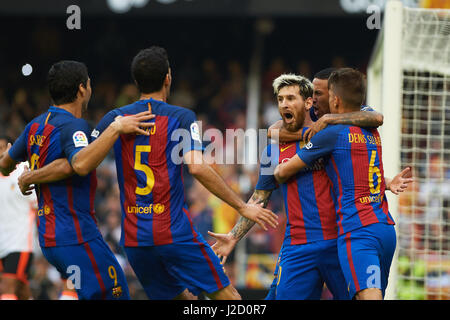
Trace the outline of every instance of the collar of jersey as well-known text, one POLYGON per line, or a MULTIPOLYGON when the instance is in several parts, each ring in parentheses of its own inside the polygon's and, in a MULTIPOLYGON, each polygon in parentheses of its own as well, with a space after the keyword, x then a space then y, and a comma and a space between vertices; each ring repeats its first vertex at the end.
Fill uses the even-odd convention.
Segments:
POLYGON ((148 98, 150 99, 138 100, 137 102, 144 104, 148 103, 149 102, 161 102, 161 101, 153 99, 154 98, 148 98))
POLYGON ((58 112, 68 114, 72 116, 74 116, 73 114, 61 108, 53 106, 50 106, 49 110, 47 111, 52 112, 58 112))

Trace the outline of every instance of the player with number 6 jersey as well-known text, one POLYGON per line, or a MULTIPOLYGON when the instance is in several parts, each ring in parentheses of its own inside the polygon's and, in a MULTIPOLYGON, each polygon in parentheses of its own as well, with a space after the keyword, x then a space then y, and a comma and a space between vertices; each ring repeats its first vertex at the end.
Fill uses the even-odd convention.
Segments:
POLYGON ((335 199, 339 237, 338 238, 338 250, 341 264, 352 296, 372 285, 381 289, 383 294, 387 284, 389 268, 395 248, 395 232, 393 227, 394 221, 389 212, 385 191, 386 190, 382 163, 381 144, 379 133, 376 129, 368 129, 346 125, 333 125, 316 134, 308 145, 296 154, 307 164, 313 163, 316 157, 329 155, 327 167, 327 173, 332 183, 335 199), (373 283, 367 284, 371 273, 371 266, 377 266, 376 273, 381 277, 373 283), (364 256, 367 252, 372 252, 368 256, 364 256), (364 243, 360 244, 362 238, 364 243), (366 237, 370 239, 365 241, 366 237))
POLYGON ((298 153, 299 157, 307 164, 312 163, 319 154, 325 155, 331 153, 327 167, 327 173, 333 184, 333 189, 336 196, 336 209, 338 217, 337 221, 339 234, 342 235, 364 226, 379 222, 387 224, 395 224, 388 210, 388 204, 385 195, 386 190, 381 157, 381 140, 377 129, 369 129, 346 125, 332 125, 316 135, 307 146, 298 153))
MULTIPOLYGON (((297 155, 275 169, 275 178, 281 183, 298 171, 323 157, 327 160, 326 171, 332 182, 336 206, 338 230, 338 251, 340 263, 346 279, 351 296, 360 299, 382 299, 387 285, 390 267, 396 244, 396 237, 393 219, 389 212, 385 194, 386 186, 383 170, 381 140, 378 131, 372 128, 362 128, 349 125, 331 125, 316 134, 306 146, 297 152, 297 155)), ((332 73, 328 81, 330 109, 332 113, 352 112, 358 110, 363 102, 365 91, 364 77, 358 70, 343 68, 332 73)))

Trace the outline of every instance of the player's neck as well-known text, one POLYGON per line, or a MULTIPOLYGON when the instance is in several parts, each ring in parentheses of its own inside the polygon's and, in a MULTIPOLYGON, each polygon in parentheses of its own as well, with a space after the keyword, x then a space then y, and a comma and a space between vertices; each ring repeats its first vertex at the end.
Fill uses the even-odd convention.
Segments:
POLYGON ((338 114, 350 113, 354 112, 359 111, 359 110, 352 108, 346 108, 339 110, 338 114))
POLYGON ((147 93, 141 93, 140 100, 145 100, 152 99, 161 101, 165 102, 167 101, 167 97, 165 93, 163 91, 160 91, 156 92, 145 94, 147 93))
POLYGON ((311 127, 314 123, 311 118, 309 113, 309 109, 306 113, 305 118, 303 125, 303 127, 311 127))
POLYGON ((345 113, 349 113, 353 112, 360 111, 360 107, 356 106, 357 107, 350 105, 346 104, 343 104, 338 108, 338 112, 336 112, 340 114, 345 113))
POLYGON ((69 112, 77 118, 81 118, 82 116, 82 109, 78 104, 74 103, 70 103, 68 104, 58 105, 54 107, 60 108, 69 112))

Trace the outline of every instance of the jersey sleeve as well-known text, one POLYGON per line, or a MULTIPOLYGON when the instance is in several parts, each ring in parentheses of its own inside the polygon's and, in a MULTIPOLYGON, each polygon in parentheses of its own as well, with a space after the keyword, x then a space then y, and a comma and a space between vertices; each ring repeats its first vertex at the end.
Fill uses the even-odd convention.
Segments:
POLYGON ((101 119, 97 125, 92 131, 90 135, 92 140, 94 140, 99 137, 102 132, 112 123, 119 114, 114 110, 113 110, 111 111, 110 111, 101 119))
POLYGON ((194 150, 203 151, 204 148, 201 137, 199 124, 197 122, 196 116, 194 112, 190 110, 183 110, 184 112, 180 114, 179 119, 178 117, 180 123, 179 128, 182 129, 184 134, 180 135, 181 139, 182 154, 184 155, 188 152, 194 150))
POLYGON ((333 151, 336 143, 339 132, 337 126, 329 126, 323 130, 319 131, 306 145, 296 153, 304 163, 305 162, 310 167, 316 160, 329 154, 333 151))
POLYGON ((274 176, 274 171, 278 163, 277 147, 271 147, 275 145, 268 145, 264 150, 261 156, 260 163, 259 176, 257 184, 255 188, 257 190, 273 190, 278 188, 278 184, 274 176))
POLYGON ((89 137, 91 133, 90 127, 88 123, 83 119, 78 119, 66 124, 62 130, 61 137, 61 143, 63 152, 70 164, 74 155, 89 144, 89 137))
POLYGON ((8 152, 9 155, 15 162, 19 163, 27 160, 27 138, 29 130, 29 124, 14 143, 8 152))
POLYGON ((311 107, 309 110, 310 117, 313 122, 315 122, 319 119, 318 118, 315 112, 314 107, 311 107))
POLYGON ((361 111, 370 111, 374 112, 375 110, 371 107, 366 105, 362 105, 361 108, 360 112, 361 111))
POLYGON ((304 136, 305 132, 310 128, 308 127, 303 127, 301 131, 302 140, 303 138, 304 140, 304 136))

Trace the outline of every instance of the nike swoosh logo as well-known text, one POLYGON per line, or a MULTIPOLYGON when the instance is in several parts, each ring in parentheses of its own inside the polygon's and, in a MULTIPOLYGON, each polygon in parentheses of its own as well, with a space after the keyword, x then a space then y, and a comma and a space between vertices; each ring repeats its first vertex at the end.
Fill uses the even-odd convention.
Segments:
POLYGON ((281 148, 281 152, 283 152, 289 148, 293 146, 294 145, 290 145, 284 148, 281 148))

